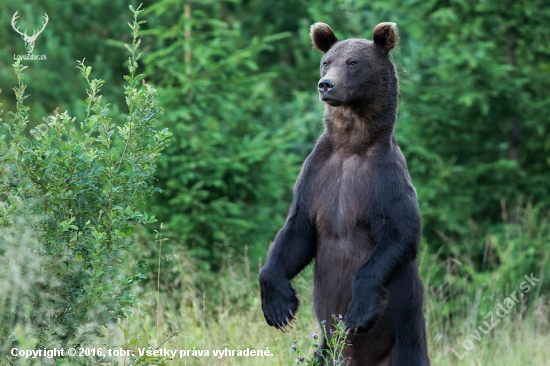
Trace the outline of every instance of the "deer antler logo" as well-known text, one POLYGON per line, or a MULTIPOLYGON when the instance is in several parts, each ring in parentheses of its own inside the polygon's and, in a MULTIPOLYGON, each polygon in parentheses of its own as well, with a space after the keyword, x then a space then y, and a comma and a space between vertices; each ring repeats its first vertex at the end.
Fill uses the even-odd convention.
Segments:
POLYGON ((28 54, 32 53, 34 48, 35 42, 39 34, 43 31, 47 24, 49 19, 48 15, 45 13, 44 17, 45 21, 42 27, 39 31, 35 30, 31 36, 27 35, 27 29, 23 32, 19 31, 19 27, 16 28, 16 21, 19 16, 17 10, 12 18, 11 24, 14 30, 21 35, 25 43, 25 46, 28 54))

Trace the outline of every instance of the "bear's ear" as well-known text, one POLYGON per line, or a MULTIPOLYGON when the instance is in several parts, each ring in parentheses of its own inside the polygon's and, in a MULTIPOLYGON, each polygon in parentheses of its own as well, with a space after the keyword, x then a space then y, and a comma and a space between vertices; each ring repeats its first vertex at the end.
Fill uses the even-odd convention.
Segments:
POLYGON ((391 50, 396 47, 399 40, 396 24, 391 22, 385 22, 377 25, 374 29, 373 33, 373 37, 374 43, 382 47, 386 55, 391 50))
POLYGON ((338 40, 330 26, 324 23, 318 22, 312 25, 310 29, 310 36, 312 40, 313 45, 316 50, 326 53, 338 40))

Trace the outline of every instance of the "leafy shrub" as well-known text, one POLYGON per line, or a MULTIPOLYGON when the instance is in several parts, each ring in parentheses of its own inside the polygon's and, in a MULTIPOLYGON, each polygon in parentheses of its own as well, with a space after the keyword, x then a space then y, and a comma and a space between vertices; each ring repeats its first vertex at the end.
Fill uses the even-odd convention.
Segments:
POLYGON ((122 116, 120 126, 109 116, 109 105, 103 104, 100 91, 104 81, 90 78, 92 68, 83 62, 78 62, 78 69, 88 84, 85 119, 78 123, 67 111, 50 116, 26 134, 30 110, 24 103, 27 97, 23 66, 19 59, 13 66, 19 82, 15 92, 17 102, 16 111, 9 113, 10 121, 2 124, 0 140, 0 233, 5 239, 0 241, 0 262, 11 270, 2 274, 0 334, 2 353, 22 343, 38 348, 79 347, 102 335, 101 327, 125 317, 135 299, 131 292, 134 283, 145 277, 142 273, 143 261, 138 261, 131 274, 122 277, 120 270, 126 252, 130 251, 132 243, 129 237, 135 225, 155 222, 155 217, 139 210, 144 200, 155 192, 153 181, 161 151, 166 147, 170 134, 167 129, 159 130, 157 120, 162 112, 155 98, 157 93, 154 87, 145 83, 142 75, 136 73, 140 56, 138 33, 142 21, 136 20, 141 10, 132 8, 135 20, 130 24, 133 34, 132 44, 127 46, 130 54, 124 94, 129 112, 122 116))

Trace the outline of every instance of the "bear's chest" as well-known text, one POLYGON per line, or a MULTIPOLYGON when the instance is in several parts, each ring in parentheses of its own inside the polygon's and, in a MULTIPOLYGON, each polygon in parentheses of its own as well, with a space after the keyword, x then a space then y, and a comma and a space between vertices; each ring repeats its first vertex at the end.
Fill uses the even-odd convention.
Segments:
POLYGON ((329 157, 317 171, 315 177, 311 180, 310 193, 311 202, 309 215, 311 220, 315 222, 319 235, 327 237, 343 238, 351 236, 358 229, 365 229, 367 224, 369 187, 368 172, 369 167, 368 162, 365 158, 358 155, 343 157, 335 154, 329 157))

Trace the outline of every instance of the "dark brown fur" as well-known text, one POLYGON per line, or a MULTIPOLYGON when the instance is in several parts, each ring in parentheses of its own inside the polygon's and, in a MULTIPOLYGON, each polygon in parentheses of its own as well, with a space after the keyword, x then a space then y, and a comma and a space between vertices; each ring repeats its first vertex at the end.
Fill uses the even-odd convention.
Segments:
POLYGON ((411 183, 404 158, 397 144, 393 130, 397 111, 398 83, 394 67, 388 53, 398 42, 395 23, 383 23, 374 28, 374 42, 361 39, 350 39, 339 42, 328 25, 317 23, 310 29, 314 47, 326 53, 321 61, 321 79, 319 83, 319 98, 326 103, 324 122, 326 128, 305 163, 296 183, 294 197, 286 223, 276 237, 260 275, 262 306, 267 323, 281 329, 289 324, 299 305, 295 292, 290 285, 290 280, 314 259, 314 306, 319 321, 326 321, 329 328, 333 326, 332 315, 342 315, 350 333, 344 355, 347 366, 402 365, 422 366, 430 365, 426 350, 425 327, 422 311, 423 290, 415 260, 420 237, 421 223, 415 191, 411 183))
POLYGON ((311 26, 310 31, 310 35, 312 42, 314 46, 318 51, 325 52, 329 50, 338 40, 334 34, 333 30, 327 24, 323 23, 316 23, 311 26))
POLYGON ((373 39, 375 43, 383 44, 383 49, 386 54, 396 46, 398 42, 398 36, 395 23, 385 22, 387 23, 381 23, 376 26, 373 32, 373 39))

